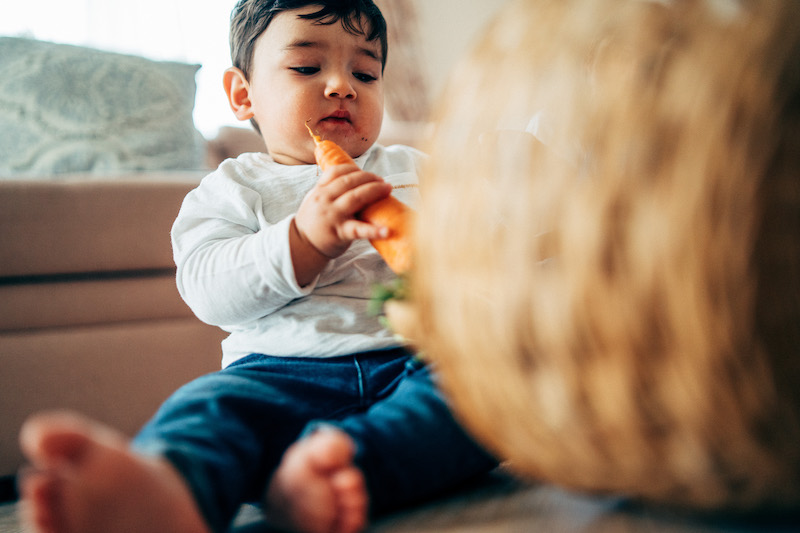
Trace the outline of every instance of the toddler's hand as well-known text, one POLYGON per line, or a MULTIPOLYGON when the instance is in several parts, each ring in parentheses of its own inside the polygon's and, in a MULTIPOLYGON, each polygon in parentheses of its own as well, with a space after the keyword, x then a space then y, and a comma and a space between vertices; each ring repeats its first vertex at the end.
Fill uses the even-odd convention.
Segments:
POLYGON ((356 219, 355 215, 367 206, 390 195, 392 187, 375 174, 363 171, 353 165, 340 165, 325 171, 319 181, 303 200, 295 217, 295 224, 300 235, 320 253, 330 259, 342 255, 354 239, 373 239, 385 237, 387 230, 356 219))

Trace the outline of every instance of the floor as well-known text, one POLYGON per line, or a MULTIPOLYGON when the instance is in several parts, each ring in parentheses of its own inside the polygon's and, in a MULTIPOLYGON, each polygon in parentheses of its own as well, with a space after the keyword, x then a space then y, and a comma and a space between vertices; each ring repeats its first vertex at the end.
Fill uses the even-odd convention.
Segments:
MULTIPOLYGON (((369 528, 368 533, 508 533, 525 532, 562 533, 779 533, 800 532, 800 515, 795 519, 771 520, 731 521, 718 518, 702 520, 630 505, 619 499, 601 499, 584 497, 546 486, 524 484, 506 477, 495 476, 480 484, 429 504, 379 519, 369 528)), ((231 533, 267 533, 271 531, 255 508, 249 507, 244 509, 231 533)), ((16 519, 14 502, 0 506, 0 533, 24 533, 16 519)))

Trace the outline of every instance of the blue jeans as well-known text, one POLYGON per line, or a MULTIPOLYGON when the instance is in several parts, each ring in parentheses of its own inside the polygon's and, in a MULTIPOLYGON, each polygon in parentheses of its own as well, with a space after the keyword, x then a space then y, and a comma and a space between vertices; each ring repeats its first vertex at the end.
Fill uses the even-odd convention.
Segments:
POLYGON ((251 355, 218 372, 198 378, 175 392, 134 439, 134 448, 141 453, 159 454, 170 460, 187 481, 211 529, 224 532, 242 503, 261 500, 268 482, 286 450, 297 439, 321 423, 334 425, 348 433, 356 444, 356 463, 365 475, 373 515, 429 497, 492 469, 497 463, 465 433, 454 420, 429 368, 400 348, 331 358, 289 358, 251 355))

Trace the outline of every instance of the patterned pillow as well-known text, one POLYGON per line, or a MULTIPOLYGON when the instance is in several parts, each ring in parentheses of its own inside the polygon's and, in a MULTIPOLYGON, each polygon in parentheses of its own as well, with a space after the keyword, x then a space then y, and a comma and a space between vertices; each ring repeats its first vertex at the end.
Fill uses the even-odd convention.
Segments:
POLYGON ((195 75, 200 66, 171 62, 158 62, 139 57, 106 52, 93 49, 20 38, 0 37, 0 177, 39 176, 71 172, 105 173, 123 171, 203 168, 204 140, 194 126, 192 116, 196 89, 195 75))

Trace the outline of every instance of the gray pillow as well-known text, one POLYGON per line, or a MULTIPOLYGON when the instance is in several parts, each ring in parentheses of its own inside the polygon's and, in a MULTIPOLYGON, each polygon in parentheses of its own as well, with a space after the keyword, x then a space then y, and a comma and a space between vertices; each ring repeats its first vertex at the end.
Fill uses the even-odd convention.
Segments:
POLYGON ((123 171, 203 168, 205 141, 194 126, 192 115, 196 91, 195 75, 200 66, 173 62, 158 62, 139 57, 22 38, 0 37, 0 177, 39 176, 71 172, 105 173, 123 171))

